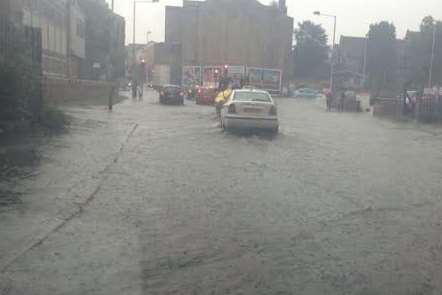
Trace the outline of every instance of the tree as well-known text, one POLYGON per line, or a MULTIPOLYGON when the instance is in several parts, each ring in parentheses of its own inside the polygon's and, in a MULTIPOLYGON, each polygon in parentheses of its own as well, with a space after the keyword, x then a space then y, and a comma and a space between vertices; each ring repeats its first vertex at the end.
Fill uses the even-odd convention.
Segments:
POLYGON ((278 2, 276 0, 272 0, 270 3, 270 6, 274 8, 278 8, 279 6, 278 2))
POLYGON ((0 133, 4 130, 13 129, 16 123, 28 121, 39 121, 41 113, 41 94, 40 90, 41 74, 40 31, 33 28, 28 28, 12 22, 4 20, 0 25, 0 44, 3 50, 0 51, 0 133), (2 40, 7 41, 2 44, 2 40), (6 42, 10 40, 14 42, 6 42))
POLYGON ((310 21, 306 21, 298 24, 298 29, 295 30, 295 34, 296 44, 294 54, 294 58, 295 70, 294 68, 295 77, 301 77, 303 78, 312 77, 317 70, 323 66, 327 59, 329 48, 327 45, 328 37, 321 25, 317 25, 310 21))
POLYGON ((442 22, 436 20, 431 16, 426 16, 422 21, 420 28, 420 44, 419 44, 421 56, 421 67, 425 70, 426 82, 428 81, 431 61, 432 56, 433 42, 434 40, 434 51, 433 68, 432 72, 434 84, 442 84, 442 52, 441 54, 442 46, 442 22))
POLYGON ((442 22, 436 20, 431 16, 426 16, 421 23, 419 32, 408 32, 407 35, 408 46, 407 50, 409 51, 407 55, 411 58, 408 65, 410 69, 410 75, 409 80, 414 86, 420 88, 427 87, 429 79, 430 66, 431 62, 431 57, 433 42, 433 35, 435 31, 435 53, 433 65, 433 72, 432 70, 434 84, 442 84, 442 22))
POLYGON ((374 91, 376 96, 378 96, 382 90, 392 90, 391 88, 395 86, 395 74, 397 67, 397 52, 396 29, 394 25, 385 21, 370 25, 370 29, 368 35, 367 71, 369 76, 370 86, 371 90, 374 91))

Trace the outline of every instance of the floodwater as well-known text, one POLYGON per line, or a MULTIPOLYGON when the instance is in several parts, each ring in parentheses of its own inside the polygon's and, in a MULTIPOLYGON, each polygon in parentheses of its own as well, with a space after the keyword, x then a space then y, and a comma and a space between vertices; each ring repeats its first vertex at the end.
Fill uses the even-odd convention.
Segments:
MULTIPOLYGON (((277 137, 224 133, 216 126, 213 109, 188 103, 184 107, 160 106, 152 92, 141 102, 127 101, 115 107, 113 113, 106 112, 103 107, 73 108, 66 109, 74 120, 68 132, 48 139, 31 141, 32 159, 21 164, 0 162, 12 172, 1 174, 0 237, 0 294, 319 294, 440 294, 442 290, 442 148, 442 129, 436 126, 419 126, 412 123, 396 123, 374 119, 368 114, 328 113, 318 101, 278 98, 282 132, 277 137)), ((15 153, 13 144, 8 153, 15 153)))

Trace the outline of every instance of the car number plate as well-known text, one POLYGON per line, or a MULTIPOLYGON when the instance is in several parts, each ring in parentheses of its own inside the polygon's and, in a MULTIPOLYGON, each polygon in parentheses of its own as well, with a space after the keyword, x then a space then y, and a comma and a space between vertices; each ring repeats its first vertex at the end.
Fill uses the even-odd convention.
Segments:
POLYGON ((252 108, 245 108, 244 111, 246 113, 259 113, 260 111, 260 109, 252 108))

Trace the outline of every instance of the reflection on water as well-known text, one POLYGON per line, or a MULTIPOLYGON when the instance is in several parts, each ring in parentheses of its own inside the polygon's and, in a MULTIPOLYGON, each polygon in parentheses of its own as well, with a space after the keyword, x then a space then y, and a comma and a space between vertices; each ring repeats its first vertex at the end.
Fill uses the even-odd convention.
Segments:
POLYGON ((20 181, 33 176, 35 172, 35 167, 40 163, 40 157, 37 148, 39 140, 33 137, 27 138, 28 142, 21 142, 21 138, 12 139, 10 138, 1 142, 0 151, 0 210, 3 210, 9 207, 23 203, 20 198, 22 195, 20 181))

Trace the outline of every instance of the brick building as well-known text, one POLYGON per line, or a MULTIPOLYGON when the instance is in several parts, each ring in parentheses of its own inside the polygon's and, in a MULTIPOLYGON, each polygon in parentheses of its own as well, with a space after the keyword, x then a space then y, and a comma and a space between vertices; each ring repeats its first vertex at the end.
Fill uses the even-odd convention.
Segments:
POLYGON ((125 59, 126 55, 125 46, 125 19, 117 14, 113 13, 104 0, 77 0, 80 6, 84 12, 86 17, 86 24, 85 47, 86 55, 84 60, 81 65, 81 76, 86 79, 98 80, 107 80, 123 76, 125 72, 125 59))
POLYGON ((367 38, 359 37, 341 36, 339 45, 335 51, 337 54, 335 61, 335 71, 334 76, 336 84, 350 88, 362 88, 366 78, 365 74, 366 68, 367 38))
POLYGON ((293 19, 286 14, 287 8, 283 0, 279 0, 279 6, 266 6, 255 0, 219 0, 195 1, 183 0, 183 7, 166 7, 166 16, 165 39, 166 43, 182 43, 183 65, 239 65, 251 67, 274 69, 282 70, 285 82, 289 80, 292 70, 291 52, 293 33, 293 19))
POLYGON ((167 68, 169 73, 169 84, 181 84, 182 72, 182 55, 181 44, 177 43, 166 43, 162 42, 160 43, 150 42, 146 47, 144 51, 144 61, 146 66, 147 78, 147 82, 152 82, 155 74, 156 69, 163 68, 167 68))
POLYGON ((20 0, 3 0, 1 6, 3 11, 14 23, 39 30, 41 33, 42 71, 44 75, 58 77, 78 77, 81 60, 85 57, 84 30, 85 17, 76 0, 36 0, 32 1, 20 0))

